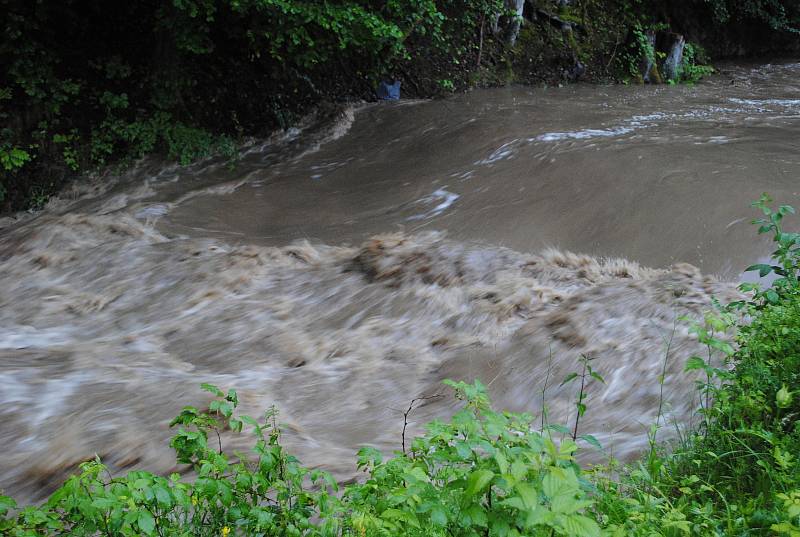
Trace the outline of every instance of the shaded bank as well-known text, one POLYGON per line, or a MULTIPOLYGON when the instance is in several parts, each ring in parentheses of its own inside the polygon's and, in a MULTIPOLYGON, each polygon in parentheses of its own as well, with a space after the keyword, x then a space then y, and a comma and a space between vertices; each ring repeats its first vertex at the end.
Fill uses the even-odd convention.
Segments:
POLYGON ((492 86, 518 82, 532 84, 637 79, 642 59, 665 51, 647 46, 647 32, 683 36, 696 53, 684 56, 689 79, 701 72, 690 70, 694 64, 730 55, 787 53, 797 49, 795 3, 772 0, 730 0, 666 2, 654 0, 597 0, 505 2, 497 0, 398 2, 276 2, 264 0, 115 5, 87 0, 53 4, 3 0, 1 111, 6 126, 0 133, 2 210, 41 206, 68 179, 111 164, 124 164, 156 151, 184 164, 214 153, 234 155, 236 144, 248 136, 262 136, 276 128, 287 128, 323 101, 374 100, 376 83, 385 78, 400 80, 406 96, 427 97, 478 86, 492 86), (705 47, 709 54, 701 54, 695 45, 705 47))

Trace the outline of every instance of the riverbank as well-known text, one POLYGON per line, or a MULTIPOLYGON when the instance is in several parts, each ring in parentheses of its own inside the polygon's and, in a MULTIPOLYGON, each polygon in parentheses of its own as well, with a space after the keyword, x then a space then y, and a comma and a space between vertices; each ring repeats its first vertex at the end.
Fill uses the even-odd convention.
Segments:
POLYGON ((7 83, 0 91, 0 111, 7 125, 0 134, 0 157, 4 172, 0 186, 0 211, 40 207, 68 181, 99 169, 124 168, 143 156, 157 153, 183 165, 214 154, 233 156, 242 138, 264 136, 277 128, 287 129, 321 103, 377 99, 376 86, 385 78, 400 80, 403 96, 428 98, 472 88, 513 84, 554 85, 578 81, 603 82, 693 80, 708 72, 705 63, 722 57, 796 51, 798 42, 790 30, 798 17, 791 5, 773 2, 724 0, 702 3, 619 0, 531 1, 470 0, 461 6, 429 0, 416 4, 391 3, 382 9, 349 1, 323 6, 274 2, 180 4, 168 7, 52 6, 12 0, 8 5, 3 51, 7 83), (505 12, 510 7, 520 7, 514 17, 505 12))

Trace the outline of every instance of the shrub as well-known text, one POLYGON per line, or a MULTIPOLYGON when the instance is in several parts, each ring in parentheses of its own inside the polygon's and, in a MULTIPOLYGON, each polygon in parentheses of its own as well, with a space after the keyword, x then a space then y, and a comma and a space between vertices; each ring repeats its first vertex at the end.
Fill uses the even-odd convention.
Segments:
POLYGON ((224 393, 211 384, 202 386, 216 396, 207 413, 188 406, 171 423, 180 427, 171 442, 180 463, 191 465, 197 476, 192 483, 175 474, 167 478, 136 470, 121 478, 111 477, 99 459, 82 464, 80 474, 71 478, 40 507, 27 507, 14 513, 15 504, 9 497, 0 497, 0 529, 10 535, 224 535, 394 535, 401 536, 540 535, 599 536, 599 524, 588 513, 591 487, 573 458, 578 446, 570 439, 557 444, 547 432, 534 431, 531 415, 493 412, 483 385, 449 382, 466 406, 447 423, 431 423, 426 434, 414 440, 408 453, 400 452, 386 462, 375 449, 365 448, 359 452, 359 466, 369 474, 365 482, 347 487, 340 500, 336 495, 338 486, 327 473, 307 470, 282 448, 274 408, 259 421, 235 413, 238 401, 235 391, 224 393), (237 456, 238 463, 224 452, 219 434, 223 428, 252 430, 256 438, 251 457, 237 456))

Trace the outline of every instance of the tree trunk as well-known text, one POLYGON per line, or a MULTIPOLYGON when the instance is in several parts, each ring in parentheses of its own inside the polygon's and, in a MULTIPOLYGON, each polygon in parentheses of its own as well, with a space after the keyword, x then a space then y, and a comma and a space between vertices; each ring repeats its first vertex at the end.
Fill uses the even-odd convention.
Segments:
POLYGON ((685 40, 683 36, 678 34, 668 34, 669 44, 665 48, 667 55, 662 69, 664 76, 667 80, 678 80, 681 75, 681 71, 683 60, 683 54, 685 46, 685 40))
POLYGON ((492 31, 495 35, 502 34, 504 41, 510 45, 514 45, 518 36, 522 22, 525 0, 504 0, 504 9, 511 14, 501 13, 496 14, 492 23, 492 31))

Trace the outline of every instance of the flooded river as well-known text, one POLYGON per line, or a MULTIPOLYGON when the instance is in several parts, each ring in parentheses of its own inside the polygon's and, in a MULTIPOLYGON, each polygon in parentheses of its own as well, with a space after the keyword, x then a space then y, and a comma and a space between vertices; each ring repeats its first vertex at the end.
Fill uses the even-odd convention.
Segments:
MULTIPOLYGON (((85 459, 97 453, 116 471, 133 468, 172 472, 168 422, 185 404, 205 405, 200 382, 238 389, 245 412, 256 414, 274 403, 280 409, 288 446, 307 464, 331 470, 340 480, 355 476, 354 451, 368 443, 389 452, 399 448, 404 411, 412 398, 440 393, 442 379, 483 379, 499 407, 540 413, 543 387, 551 421, 565 424, 573 414, 574 387, 557 386, 588 355, 607 383, 592 385, 582 431, 597 436, 607 453, 628 460, 642 449, 659 404, 659 376, 667 356, 666 407, 669 417, 683 424, 697 403, 691 378, 682 372, 685 359, 699 350, 679 316, 701 316, 713 298, 732 299, 743 268, 769 254, 769 244, 753 238, 751 202, 766 190, 782 203, 797 204, 800 182, 800 64, 730 66, 697 86, 522 88, 481 90, 439 101, 406 101, 360 106, 328 121, 289 131, 246 151, 235 168, 213 163, 181 168, 144 163, 100 189, 60 200, 34 218, 6 219, 0 232, 0 399, 6 414, 0 425, 0 488, 21 499, 39 499, 85 459)), ((449 396, 430 400, 409 417, 413 433, 433 417, 447 417, 456 406, 449 396)), ((227 446, 244 448, 249 439, 227 436, 227 446)))

